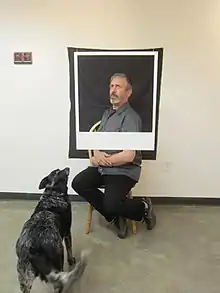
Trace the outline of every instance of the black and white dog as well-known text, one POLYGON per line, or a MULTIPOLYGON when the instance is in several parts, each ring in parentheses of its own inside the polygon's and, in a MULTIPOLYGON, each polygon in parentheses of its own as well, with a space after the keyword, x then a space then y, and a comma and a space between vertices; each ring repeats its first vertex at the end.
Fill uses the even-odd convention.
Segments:
POLYGON ((58 169, 54 170, 40 182, 39 189, 45 189, 42 196, 29 220, 25 222, 20 235, 16 243, 16 253, 18 258, 17 265, 18 278, 20 285, 21 293, 30 293, 34 279, 38 276, 42 281, 53 284, 55 293, 62 293, 65 288, 70 285, 82 275, 86 266, 86 262, 82 254, 80 259, 77 263, 72 254, 72 246, 71 227, 72 219, 71 204, 68 197, 68 187, 69 167, 62 170, 58 169), (67 253, 67 259, 70 266, 75 265, 73 269, 69 272, 63 272, 64 260, 64 252, 63 241, 64 239, 67 253))

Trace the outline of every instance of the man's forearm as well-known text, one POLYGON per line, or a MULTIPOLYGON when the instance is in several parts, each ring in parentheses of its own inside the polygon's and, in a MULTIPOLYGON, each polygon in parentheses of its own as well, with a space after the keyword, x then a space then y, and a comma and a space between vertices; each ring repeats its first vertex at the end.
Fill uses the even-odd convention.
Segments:
POLYGON ((135 156, 135 151, 131 150, 126 150, 124 151, 123 151, 119 153, 114 154, 109 157, 109 160, 112 164, 112 166, 118 166, 123 165, 129 163, 133 161, 135 156))

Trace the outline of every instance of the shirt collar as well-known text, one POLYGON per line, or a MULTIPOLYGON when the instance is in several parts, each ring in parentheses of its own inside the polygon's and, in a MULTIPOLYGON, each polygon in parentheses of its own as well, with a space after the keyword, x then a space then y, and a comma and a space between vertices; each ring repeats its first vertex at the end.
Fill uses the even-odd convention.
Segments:
POLYGON ((129 102, 127 102, 124 104, 116 110, 116 113, 121 114, 122 113, 129 108, 130 108, 130 106, 129 102))

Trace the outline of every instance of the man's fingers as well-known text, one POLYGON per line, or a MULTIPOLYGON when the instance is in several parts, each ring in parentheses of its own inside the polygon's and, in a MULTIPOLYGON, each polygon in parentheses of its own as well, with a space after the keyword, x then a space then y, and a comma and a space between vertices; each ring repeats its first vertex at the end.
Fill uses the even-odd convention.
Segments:
POLYGON ((107 166, 111 166, 111 163, 109 161, 105 160, 101 160, 101 164, 107 166))
POLYGON ((112 156, 111 155, 104 152, 99 156, 97 158, 98 164, 105 166, 110 166, 112 165, 110 161, 109 162, 108 157, 112 156))
POLYGON ((103 158, 101 159, 100 159, 99 163, 103 165, 111 166, 111 162, 107 159, 103 158))
POLYGON ((109 159, 105 158, 104 157, 104 161, 109 165, 111 165, 111 163, 109 159))

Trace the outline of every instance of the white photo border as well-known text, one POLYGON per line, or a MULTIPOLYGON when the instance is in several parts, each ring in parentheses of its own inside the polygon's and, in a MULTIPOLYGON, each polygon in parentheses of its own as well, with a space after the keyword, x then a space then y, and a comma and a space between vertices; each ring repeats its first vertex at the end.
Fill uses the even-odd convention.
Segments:
POLYGON ((76 145, 77 150, 93 149, 114 150, 119 150, 123 149, 132 150, 136 149, 141 150, 155 150, 156 117, 157 97, 157 87, 158 65, 158 52, 153 50, 151 51, 98 51, 80 52, 78 51, 74 52, 74 65, 75 87, 75 111, 76 145), (79 87, 78 60, 79 56, 113 56, 111 55, 121 56, 144 56, 149 55, 154 57, 153 84, 153 104, 152 127, 152 131, 150 132, 110 132, 83 132, 79 130, 79 87))

